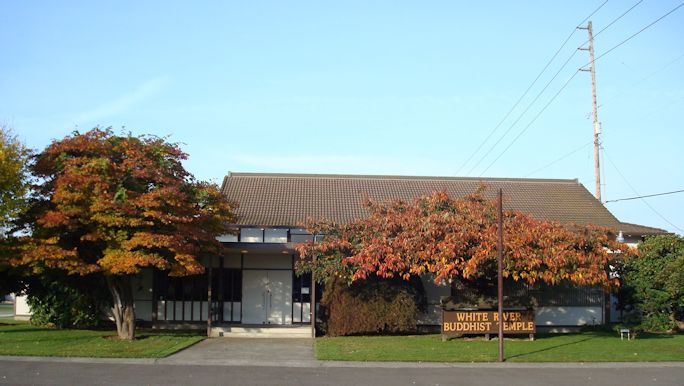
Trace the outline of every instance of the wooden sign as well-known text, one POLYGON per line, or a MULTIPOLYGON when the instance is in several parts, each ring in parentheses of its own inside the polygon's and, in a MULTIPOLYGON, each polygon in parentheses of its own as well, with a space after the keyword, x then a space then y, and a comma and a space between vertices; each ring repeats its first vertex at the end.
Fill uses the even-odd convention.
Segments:
MULTIPOLYGON (((498 312, 489 310, 459 310, 451 311, 443 310, 442 315, 442 324, 441 329, 443 335, 480 334, 494 334, 498 333, 498 312)), ((520 310, 518 311, 503 311, 503 318, 504 321, 503 328, 505 334, 533 334, 536 332, 535 319, 535 314, 533 310, 520 310)))

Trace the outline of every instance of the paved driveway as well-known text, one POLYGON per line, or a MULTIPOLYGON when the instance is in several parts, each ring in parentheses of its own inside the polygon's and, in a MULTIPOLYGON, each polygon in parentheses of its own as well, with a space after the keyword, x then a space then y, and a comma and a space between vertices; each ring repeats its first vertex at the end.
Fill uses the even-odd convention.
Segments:
POLYGON ((175 354, 157 361, 161 364, 193 364, 216 365, 244 365, 302 367, 312 367, 316 365, 313 349, 313 339, 305 338, 232 338, 225 337, 207 339, 175 354))

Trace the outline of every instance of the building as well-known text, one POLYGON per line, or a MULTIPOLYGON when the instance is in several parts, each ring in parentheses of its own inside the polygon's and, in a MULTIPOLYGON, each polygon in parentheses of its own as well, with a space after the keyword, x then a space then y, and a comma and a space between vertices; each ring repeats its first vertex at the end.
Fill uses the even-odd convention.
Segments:
MULTIPOLYGON (((577 180, 388 176, 287 174, 231 173, 224 178, 221 189, 227 198, 237 204, 236 234, 220 236, 227 253, 204 263, 212 268, 210 274, 178 278, 167 277, 164 273, 145 269, 136 279, 134 285, 136 317, 157 326, 205 326, 208 315, 208 287, 211 280, 212 308, 212 324, 217 325, 247 325, 308 326, 311 321, 312 284, 310 275, 296 276, 293 269, 297 256, 295 249, 296 243, 315 240, 301 225, 308 219, 321 217, 343 223, 367 215, 362 201, 367 198, 382 200, 399 199, 408 200, 443 189, 456 198, 473 193, 483 184, 486 188, 484 196, 493 199, 500 187, 504 193, 504 208, 518 210, 539 219, 554 220, 563 223, 590 224, 611 228, 617 235, 620 231, 626 242, 635 245, 646 236, 667 233, 660 229, 620 222, 577 180)), ((536 309, 536 325, 541 326, 574 326, 603 323, 610 308, 602 291, 597 288, 583 288, 543 296, 541 307, 536 309)), ((425 325, 440 325, 439 297, 450 295, 449 285, 438 286, 426 279, 424 283, 428 299, 428 312, 420 316, 419 323, 425 325)))
MULTIPOLYGON (((496 191, 502 187, 505 196, 504 207, 521 211, 540 219, 556 220, 565 223, 590 224, 607 227, 621 233, 627 243, 635 244, 646 236, 667 233, 664 230, 620 222, 576 180, 382 176, 237 173, 231 173, 224 178, 221 190, 226 197, 237 204, 236 234, 220 237, 228 253, 211 261, 212 277, 213 319, 215 324, 271 325, 310 324, 311 276, 297 276, 292 269, 297 258, 294 247, 298 242, 315 240, 301 225, 309 218, 325 218, 340 222, 348 221, 365 216, 364 199, 388 200, 397 198, 407 200, 438 190, 444 190, 453 196, 464 196, 473 192, 483 184, 486 188, 484 195, 493 199, 496 191)), ((136 315, 157 325, 204 322, 208 318, 207 301, 208 275, 171 279, 161 273, 147 272, 140 276, 136 288, 136 315)), ((606 317, 605 295, 598 289, 584 289, 577 293, 564 295, 562 299, 550 299, 537 310, 536 324, 544 326, 573 326, 603 323, 606 317)), ((420 316, 419 323, 431 325, 439 325, 439 298, 450 294, 450 287, 434 285, 431 280, 424 280, 429 300, 429 312, 420 316)))

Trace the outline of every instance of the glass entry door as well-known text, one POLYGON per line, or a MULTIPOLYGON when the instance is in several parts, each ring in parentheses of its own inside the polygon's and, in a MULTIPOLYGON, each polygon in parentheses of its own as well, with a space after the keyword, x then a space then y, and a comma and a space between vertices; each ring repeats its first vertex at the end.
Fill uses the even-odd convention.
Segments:
POLYGON ((292 270, 243 270, 243 286, 242 293, 243 297, 242 310, 242 323, 247 324, 273 324, 280 325, 292 323, 292 270))

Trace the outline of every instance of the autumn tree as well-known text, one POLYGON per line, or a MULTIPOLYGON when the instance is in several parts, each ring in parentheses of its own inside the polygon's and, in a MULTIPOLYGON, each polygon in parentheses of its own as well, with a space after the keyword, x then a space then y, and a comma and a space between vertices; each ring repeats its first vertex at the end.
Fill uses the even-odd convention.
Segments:
MULTIPOLYGON (((366 218, 343 224, 337 224, 325 221, 315 221, 308 226, 314 232, 326 235, 322 242, 301 244, 298 249, 302 258, 297 264, 300 272, 313 271, 320 282, 325 282, 333 278, 344 278, 351 282, 374 275, 383 278, 400 277, 407 279, 428 273, 433 274, 436 283, 457 279, 471 281, 496 275, 497 218, 496 205, 476 194, 460 199, 451 198, 444 192, 436 192, 431 195, 420 197, 411 202, 399 201, 383 202, 367 201, 365 205, 369 213, 366 218)), ((505 211, 504 216, 505 243, 503 277, 532 284, 539 282, 554 284, 565 282, 581 285, 602 285, 607 287, 616 284, 616 280, 609 276, 608 267, 627 248, 610 237, 608 230, 587 226, 564 226, 556 222, 539 220, 515 211, 505 211)))
POLYGON ((77 132, 61 140, 52 143, 38 155, 32 170, 41 183, 36 186, 31 209, 30 227, 31 235, 24 252, 13 264, 29 267, 35 274, 50 269, 59 269, 75 275, 103 274, 112 297, 112 311, 120 339, 135 338, 135 318, 131 278, 143 268, 166 270, 176 276, 198 274, 205 271, 201 259, 219 252, 220 244, 216 239, 217 235, 227 233, 226 224, 232 220, 231 206, 220 193, 215 185, 196 181, 181 163, 188 157, 177 145, 153 136, 114 135, 110 129, 97 128, 82 134, 77 132))

